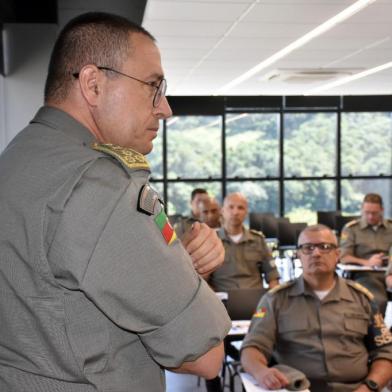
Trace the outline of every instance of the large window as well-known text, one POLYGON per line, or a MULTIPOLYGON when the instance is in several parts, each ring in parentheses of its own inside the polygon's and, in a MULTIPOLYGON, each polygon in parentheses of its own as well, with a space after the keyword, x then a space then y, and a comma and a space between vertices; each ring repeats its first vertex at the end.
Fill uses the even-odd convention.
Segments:
POLYGON ((249 201, 249 211, 256 211, 271 212, 279 216, 279 186, 278 181, 246 181, 232 182, 228 181, 227 184, 226 193, 239 192, 243 193, 249 201))
POLYGON ((392 113, 374 113, 342 113, 342 175, 348 176, 351 175, 390 175, 392 171, 392 113))
POLYGON ((334 176, 336 172, 336 113, 297 113, 293 114, 285 114, 284 131, 284 172, 285 176, 334 176))
POLYGON ((248 198, 250 211, 269 212, 288 217, 294 222, 316 223, 316 211, 342 210, 344 214, 358 215, 364 194, 371 192, 380 193, 384 199, 385 216, 392 217, 392 97, 175 97, 174 102, 170 99, 175 116, 165 121, 154 143, 154 151, 149 157, 152 168, 152 180, 165 197, 169 214, 188 214, 190 194, 195 187, 204 187, 221 202, 226 193, 240 191, 248 198))
POLYGON ((278 176, 279 172, 279 117, 276 113, 270 114, 262 114, 243 113, 239 114, 228 114, 226 117, 226 172, 228 177, 233 177, 246 178, 253 177, 278 176))
POLYGON ((221 177, 221 148, 222 116, 182 116, 173 118, 168 122, 167 131, 167 148, 168 178, 172 179, 181 178, 217 178, 221 177))

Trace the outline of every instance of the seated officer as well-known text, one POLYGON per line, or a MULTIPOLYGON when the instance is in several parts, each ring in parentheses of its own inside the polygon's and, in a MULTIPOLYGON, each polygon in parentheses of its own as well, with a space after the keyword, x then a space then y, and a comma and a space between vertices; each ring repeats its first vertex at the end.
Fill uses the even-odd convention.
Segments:
POLYGON ((200 188, 195 188, 191 194, 190 207, 191 205, 191 214, 188 216, 182 218, 175 224, 174 228, 178 237, 182 240, 186 232, 189 232, 194 222, 199 221, 199 203, 203 200, 209 198, 207 190, 200 188))
MULTIPOLYGON (((389 249, 392 244, 392 221, 383 219, 383 203, 380 195, 370 193, 365 196, 362 205, 361 218, 350 222, 343 228, 341 239, 341 262, 373 267, 381 266, 383 262, 387 263, 389 249)), ((349 277, 365 286, 373 293, 382 313, 385 313, 387 301, 387 295, 384 280, 384 275, 380 272, 356 272, 349 277)))
MULTIPOLYGON (((303 276, 272 289, 261 300, 242 346, 241 361, 245 370, 254 376, 262 387, 273 390, 284 387, 288 382, 286 376, 276 369, 267 366, 272 355, 277 362, 297 369, 303 372, 314 385, 323 385, 326 390, 333 392, 355 391, 359 392, 380 391, 392 377, 392 337, 369 291, 358 283, 338 277, 335 272, 339 254, 336 237, 330 229, 323 225, 315 225, 306 227, 301 233, 298 241, 299 255, 303 268, 303 276)), ((313 387, 313 391, 319 392, 323 389, 313 387)))
POLYGON ((209 198, 204 198, 200 201, 198 205, 199 213, 199 218, 200 222, 205 223, 211 228, 217 229, 221 226, 220 219, 220 208, 219 204, 216 199, 212 197, 207 197, 209 198))
POLYGON ((262 272, 271 289, 278 284, 279 275, 269 250, 266 244, 262 233, 254 230, 249 230, 244 227, 243 223, 248 213, 248 204, 246 199, 241 193, 233 193, 226 196, 222 210, 223 225, 217 232, 223 243, 225 250, 225 259, 223 265, 211 274, 208 280, 210 284, 215 291, 222 291, 239 288, 263 288, 263 283, 259 273, 262 272))

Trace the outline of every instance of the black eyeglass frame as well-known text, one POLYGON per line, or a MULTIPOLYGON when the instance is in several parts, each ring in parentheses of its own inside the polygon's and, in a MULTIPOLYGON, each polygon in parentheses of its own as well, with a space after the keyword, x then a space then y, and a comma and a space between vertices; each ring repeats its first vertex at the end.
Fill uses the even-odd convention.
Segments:
POLYGON ((302 251, 305 255, 309 255, 314 252, 315 249, 318 248, 320 252, 320 253, 325 254, 330 253, 332 250, 337 249, 337 245, 332 243, 328 243, 322 242, 324 243, 305 243, 298 246, 298 250, 302 251))
MULTIPOLYGON (((132 76, 126 74, 109 67, 103 66, 98 66, 96 67, 100 70, 112 72, 134 80, 146 85, 147 85, 156 89, 156 91, 153 98, 153 106, 154 108, 158 107, 163 97, 166 95, 167 83, 166 79, 164 78, 161 79, 157 85, 155 82, 147 82, 132 76)), ((71 74, 73 77, 78 78, 79 76, 79 72, 71 74)))

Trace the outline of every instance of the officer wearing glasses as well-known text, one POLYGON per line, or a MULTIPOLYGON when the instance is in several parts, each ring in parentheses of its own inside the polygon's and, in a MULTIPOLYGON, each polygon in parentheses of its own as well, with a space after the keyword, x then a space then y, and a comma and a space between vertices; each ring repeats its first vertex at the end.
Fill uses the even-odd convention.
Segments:
POLYGON ((161 119, 168 118, 172 113, 165 96, 166 86, 159 51, 152 36, 144 29, 121 17, 102 13, 88 13, 71 20, 59 35, 51 57, 45 89, 45 103, 28 126, 10 144, 0 158, 0 208, 2 221, 0 235, 0 391, 36 392, 51 391, 84 392, 102 391, 135 392, 165 391, 164 368, 211 378, 217 375, 223 359, 223 340, 231 324, 223 305, 199 275, 213 271, 223 263, 224 250, 215 232, 206 225, 196 222, 184 249, 166 217, 162 199, 149 184, 149 166, 145 157, 152 149, 161 119))
POLYGON ((272 390, 285 387, 288 383, 287 377, 274 367, 267 367, 272 356, 278 363, 287 365, 303 372, 311 382, 311 390, 319 392, 324 391, 337 392, 354 391, 359 392, 380 391, 392 377, 392 337, 369 291, 358 283, 340 278, 334 273, 339 254, 336 237, 328 227, 321 225, 308 226, 301 232, 298 242, 298 252, 303 268, 303 275, 295 280, 273 288, 261 299, 242 347, 241 360, 246 371, 252 374, 264 388, 272 390))

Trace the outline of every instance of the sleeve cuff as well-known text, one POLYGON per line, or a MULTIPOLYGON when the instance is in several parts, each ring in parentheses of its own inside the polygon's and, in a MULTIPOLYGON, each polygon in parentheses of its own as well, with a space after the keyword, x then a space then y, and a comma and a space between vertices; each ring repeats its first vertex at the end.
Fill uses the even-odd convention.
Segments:
POLYGON ((194 298, 184 310, 168 323, 150 332, 138 335, 154 360, 164 367, 179 367, 183 362, 196 360, 199 357, 221 342, 227 334, 231 326, 231 321, 228 316, 225 307, 215 294, 208 286, 203 279, 200 279, 200 284, 194 298))

